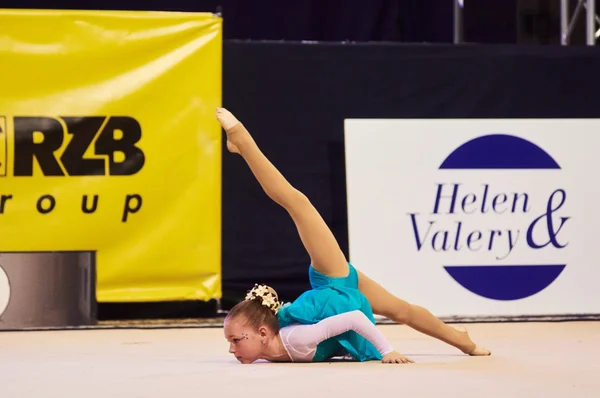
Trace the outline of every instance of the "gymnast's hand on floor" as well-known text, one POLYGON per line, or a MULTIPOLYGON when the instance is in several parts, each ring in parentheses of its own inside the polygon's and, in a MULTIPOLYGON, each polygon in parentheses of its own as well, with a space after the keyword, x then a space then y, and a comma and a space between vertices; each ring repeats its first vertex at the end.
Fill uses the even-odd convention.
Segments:
POLYGON ((384 356, 382 360, 383 363, 394 363, 398 364, 415 363, 411 359, 407 358, 395 351, 392 351, 392 352, 384 356))

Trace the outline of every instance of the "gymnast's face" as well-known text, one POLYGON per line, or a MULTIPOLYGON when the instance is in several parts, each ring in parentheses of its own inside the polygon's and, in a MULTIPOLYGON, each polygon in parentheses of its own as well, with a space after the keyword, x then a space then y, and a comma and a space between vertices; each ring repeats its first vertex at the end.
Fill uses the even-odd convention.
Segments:
POLYGON ((264 346, 262 342, 266 340, 266 328, 262 327, 257 330, 249 326, 243 317, 236 317, 232 319, 226 319, 224 323, 224 333, 225 337, 229 343, 229 352, 233 354, 242 364, 250 364, 261 358, 262 351, 264 346))

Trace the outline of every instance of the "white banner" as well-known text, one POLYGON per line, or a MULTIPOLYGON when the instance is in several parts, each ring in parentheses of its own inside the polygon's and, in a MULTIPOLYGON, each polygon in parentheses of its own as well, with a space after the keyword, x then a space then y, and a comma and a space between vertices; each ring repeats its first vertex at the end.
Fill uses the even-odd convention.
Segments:
POLYGON ((600 173, 600 120, 592 119, 397 119, 391 120, 353 119, 345 121, 345 132, 350 261, 393 293, 413 303, 425 306, 438 316, 498 316, 600 314, 600 262, 597 249, 600 245, 599 179, 600 173))

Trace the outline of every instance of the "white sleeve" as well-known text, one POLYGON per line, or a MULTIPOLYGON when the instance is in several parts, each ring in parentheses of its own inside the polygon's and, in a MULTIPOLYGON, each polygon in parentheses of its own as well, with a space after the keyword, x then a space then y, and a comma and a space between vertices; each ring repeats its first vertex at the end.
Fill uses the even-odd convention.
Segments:
POLYGON ((312 325, 302 325, 290 337, 291 342, 295 347, 299 347, 313 348, 323 341, 348 331, 354 331, 372 343, 383 357, 394 350, 390 343, 386 339, 379 330, 361 311, 355 310, 330 317, 312 325))

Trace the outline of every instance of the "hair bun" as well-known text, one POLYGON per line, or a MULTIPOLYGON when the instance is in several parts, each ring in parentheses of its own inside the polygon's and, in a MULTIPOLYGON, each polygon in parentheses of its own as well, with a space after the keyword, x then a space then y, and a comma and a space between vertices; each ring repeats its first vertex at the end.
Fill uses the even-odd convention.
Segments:
POLYGON ((282 304, 279 300, 278 296, 275 290, 267 285, 261 284, 255 284, 253 288, 248 292, 245 298, 247 300, 254 300, 260 297, 260 303, 264 306, 268 308, 276 315, 282 306, 282 304))

